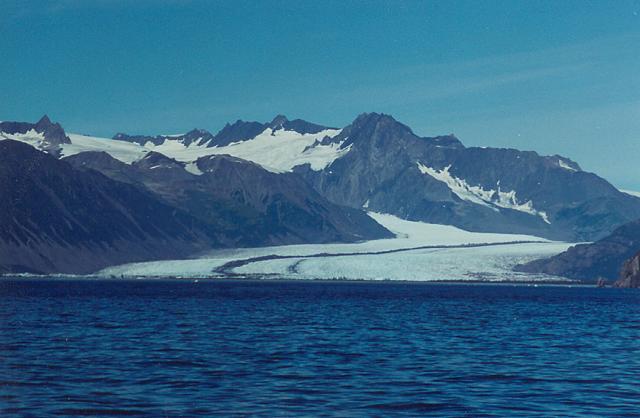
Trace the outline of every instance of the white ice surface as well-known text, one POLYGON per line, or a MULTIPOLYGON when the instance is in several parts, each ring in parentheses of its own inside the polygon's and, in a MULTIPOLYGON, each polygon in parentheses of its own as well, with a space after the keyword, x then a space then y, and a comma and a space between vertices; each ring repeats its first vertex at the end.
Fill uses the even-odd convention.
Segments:
POLYGON ((125 163, 130 164, 142 157, 150 151, 137 144, 124 141, 73 134, 68 134, 72 144, 61 144, 62 156, 69 156, 88 151, 102 151, 106 152, 115 158, 125 163))
POLYGON ((324 278, 434 280, 482 278, 495 279, 514 279, 517 275, 510 271, 510 267, 519 262, 563 252, 571 244, 552 242, 537 237, 524 235, 476 233, 465 231, 451 226, 405 221, 391 215, 370 213, 373 218, 396 234, 397 238, 367 241, 353 244, 300 245, 239 249, 216 251, 199 259, 161 261, 129 264, 107 268, 100 275, 195 277, 215 277, 214 269, 230 261, 269 255, 295 256, 299 258, 255 262, 236 269, 235 273, 248 274, 273 274, 279 277, 296 278, 324 278), (309 255, 325 253, 336 254, 376 252, 425 246, 435 246, 511 242, 518 241, 541 241, 540 243, 512 244, 490 247, 413 250, 389 254, 367 255, 351 255, 339 257, 304 258, 309 255), (299 260, 298 273, 291 273, 288 268, 299 260))
POLYGON ((291 279, 333 279, 340 278, 349 279, 431 281, 446 280, 485 280, 494 281, 547 279, 547 277, 528 275, 511 271, 512 267, 516 264, 539 258, 552 256, 567 249, 568 243, 531 243, 469 248, 411 250, 406 252, 376 255, 361 255, 338 257, 285 259, 264 261, 249 264, 236 269, 236 273, 250 275, 259 274, 291 279))
POLYGON ((21 133, 11 134, 0 131, 0 140, 8 139, 17 141, 24 142, 34 147, 39 148, 47 143, 43 134, 32 129, 23 134, 21 133))
POLYGON ((309 163, 313 170, 321 170, 348 152, 350 147, 339 149, 340 144, 321 145, 315 143, 327 136, 332 137, 340 133, 340 130, 325 130, 315 134, 301 134, 294 131, 279 130, 273 131, 268 128, 262 133, 250 140, 233 143, 226 146, 208 148, 204 146, 192 145, 188 147, 174 141, 165 141, 162 145, 155 146, 150 143, 144 145, 148 148, 164 154, 181 161, 193 161, 202 156, 217 154, 226 154, 254 162, 273 172, 284 172, 291 171, 293 167, 309 163))
MULTIPOLYGON (((340 133, 340 130, 328 129, 315 134, 302 134, 292 131, 267 129, 262 133, 250 140, 233 143, 223 147, 207 147, 203 145, 198 145, 196 141, 187 147, 179 141, 168 139, 158 146, 148 141, 144 146, 124 141, 73 134, 68 135, 72 143, 62 145, 62 155, 67 156, 86 151, 105 151, 115 158, 129 164, 139 159, 150 151, 158 152, 182 162, 192 163, 200 157, 219 154, 226 154, 254 162, 273 172, 284 172, 291 171, 293 167, 309 163, 313 170, 321 170, 350 151, 350 146, 340 150, 340 144, 321 145, 315 141, 321 141, 325 136, 332 137, 340 133)), ((190 167, 192 172, 196 172, 194 167, 190 167)))

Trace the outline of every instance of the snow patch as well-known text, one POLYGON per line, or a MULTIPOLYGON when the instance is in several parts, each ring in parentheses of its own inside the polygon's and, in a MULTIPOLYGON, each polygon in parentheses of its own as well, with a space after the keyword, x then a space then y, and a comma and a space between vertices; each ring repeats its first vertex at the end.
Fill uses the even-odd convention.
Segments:
POLYGON ((278 172, 284 172, 291 171, 294 167, 310 163, 311 170, 318 171, 323 169, 350 151, 350 147, 341 148, 342 143, 333 143, 326 145, 321 145, 319 141, 326 137, 333 137, 339 134, 342 130, 328 129, 315 134, 303 134, 293 131, 281 130, 274 130, 268 128, 251 140, 232 143, 226 146, 209 149, 211 154, 226 154, 254 162, 271 171, 278 172))
POLYGON ((573 167, 568 164, 563 160, 562 159, 558 159, 558 166, 562 168, 569 171, 575 172, 579 171, 577 169, 573 167))
POLYGON ((428 175, 446 184, 453 193, 461 199, 466 201, 485 206, 497 211, 501 208, 510 209, 541 217, 545 223, 551 224, 545 211, 539 211, 535 209, 531 200, 523 203, 519 202, 516 196, 516 191, 509 191, 503 192, 499 186, 500 182, 498 181, 498 190, 491 189, 487 190, 480 186, 473 186, 468 184, 464 179, 460 179, 454 176, 449 172, 451 165, 446 166, 444 169, 440 170, 435 169, 418 162, 418 167, 421 173, 428 175))
POLYGON ((7 139, 14 140, 26 143, 34 147, 39 148, 47 144, 47 142, 44 137, 44 134, 32 129, 25 133, 21 133, 11 134, 0 131, 0 139, 7 139))
POLYGON ((202 175, 203 173, 198 167, 196 162, 190 162, 185 165, 186 172, 187 171, 191 173, 191 174, 198 175, 202 175))

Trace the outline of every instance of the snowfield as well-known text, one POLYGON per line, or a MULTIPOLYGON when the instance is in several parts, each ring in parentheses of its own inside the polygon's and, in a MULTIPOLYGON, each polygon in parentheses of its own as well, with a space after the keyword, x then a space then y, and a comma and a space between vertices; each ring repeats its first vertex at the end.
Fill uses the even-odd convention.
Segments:
POLYGON ((113 157, 125 163, 130 164, 145 156, 150 151, 136 144, 124 141, 74 134, 68 134, 71 144, 61 144, 62 156, 65 157, 88 151, 102 151, 107 153, 113 157))
MULTIPOLYGON (((334 161, 349 152, 351 147, 340 148, 342 143, 321 144, 320 141, 326 137, 332 138, 340 133, 341 129, 327 129, 315 134, 301 134, 297 132, 280 129, 275 131, 269 128, 250 140, 237 142, 221 147, 208 147, 195 141, 188 146, 178 141, 171 139, 172 135, 168 135, 164 142, 158 146, 149 141, 144 146, 126 141, 75 134, 68 134, 71 144, 61 144, 61 156, 65 157, 88 151, 103 151, 122 162, 130 164, 142 158, 151 151, 159 152, 178 161, 188 163, 187 169, 194 174, 201 174, 194 163, 198 158, 211 155, 229 155, 257 163, 267 170, 278 173, 292 171, 293 167, 309 164, 312 170, 318 171, 324 169, 334 161)), ((39 149, 45 145, 44 136, 34 130, 23 134, 12 135, 1 133, 0 139, 12 139, 25 142, 39 149)))
POLYGON ((461 199, 477 204, 485 206, 497 211, 501 208, 510 209, 541 217, 546 224, 551 224, 545 211, 536 210, 533 206, 533 202, 530 200, 526 202, 519 202, 514 191, 501 191, 499 183, 497 184, 498 190, 486 190, 480 186, 470 186, 464 179, 460 179, 454 176, 449 172, 451 165, 448 166, 441 170, 434 169, 418 162, 418 168, 423 174, 431 176, 437 180, 446 184, 453 193, 461 199))
POLYGON ((326 136, 333 137, 339 134, 340 130, 330 129, 314 134, 301 134, 295 131, 275 130, 268 128, 251 140, 237 142, 221 147, 208 147, 193 144, 187 147, 177 141, 166 141, 162 144, 157 146, 151 143, 144 144, 147 149, 161 153, 180 161, 194 161, 201 156, 219 154, 225 154, 254 162, 273 172, 284 172, 291 171, 293 167, 309 163, 314 171, 321 170, 348 152, 349 148, 339 149, 340 144, 321 145, 316 141, 320 141, 326 136))
POLYGON ((550 278, 511 272, 512 265, 538 258, 552 256, 565 250, 573 244, 548 241, 534 236, 469 232, 450 226, 407 221, 388 214, 369 213, 373 218, 396 234, 397 238, 368 241, 352 244, 300 245, 226 250, 216 251, 197 259, 161 261, 129 264, 107 268, 97 274, 101 276, 138 276, 199 278, 204 277, 219 277, 234 274, 250 276, 295 279, 328 279, 411 280, 422 281, 445 280, 533 280, 550 278), (215 271, 230 262, 270 256, 287 257, 253 261, 223 272, 215 271))
MULTIPOLYGON (((72 144, 61 144, 62 156, 69 156, 88 151, 104 151, 120 161, 130 164, 146 155, 149 151, 155 151, 182 162, 191 163, 189 170, 195 174, 200 174, 193 162, 204 156, 226 154, 254 162, 273 172, 287 172, 300 165, 309 164, 312 170, 321 170, 350 151, 350 146, 340 150, 340 143, 325 145, 319 144, 323 138, 338 135, 340 130, 328 129, 315 134, 301 134, 294 131, 277 130, 273 131, 269 128, 251 140, 233 143, 222 147, 206 147, 206 145, 198 145, 196 141, 187 146, 178 141, 168 139, 158 146, 149 141, 143 146, 125 141, 74 134, 68 134, 72 144)), ((23 136, 18 139, 36 146, 42 138, 23 136)))

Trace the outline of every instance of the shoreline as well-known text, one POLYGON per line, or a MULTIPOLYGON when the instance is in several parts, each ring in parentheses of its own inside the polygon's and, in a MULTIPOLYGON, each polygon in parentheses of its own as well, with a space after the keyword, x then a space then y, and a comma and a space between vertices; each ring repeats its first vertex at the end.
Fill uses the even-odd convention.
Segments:
POLYGON ((188 284, 203 283, 254 283, 259 284, 277 283, 352 284, 356 283, 365 284, 379 284, 383 285, 394 284, 427 285, 503 285, 532 287, 530 286, 597 287, 595 283, 572 280, 533 280, 529 281, 515 280, 490 280, 474 279, 462 280, 458 279, 426 280, 363 279, 349 279, 345 278, 327 279, 295 279, 280 277, 255 277, 251 276, 239 277, 189 277, 163 276, 130 276, 120 277, 59 275, 0 275, 0 283, 12 281, 44 281, 103 282, 171 282, 188 284))

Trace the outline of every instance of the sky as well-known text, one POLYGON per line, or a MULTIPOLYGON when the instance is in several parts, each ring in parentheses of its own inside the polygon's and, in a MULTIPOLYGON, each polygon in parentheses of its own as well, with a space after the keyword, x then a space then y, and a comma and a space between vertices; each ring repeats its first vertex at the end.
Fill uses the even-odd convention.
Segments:
POLYGON ((422 136, 454 133, 468 146, 508 147, 567 156, 621 188, 640 190, 640 0, 590 1, 480 1, 250 1, 0 0, 0 120, 34 121, 46 113, 69 132, 111 137, 114 133, 167 134, 202 128, 215 132, 236 119, 267 121, 279 113, 339 128, 348 124, 360 113, 373 111, 390 114, 422 136))

